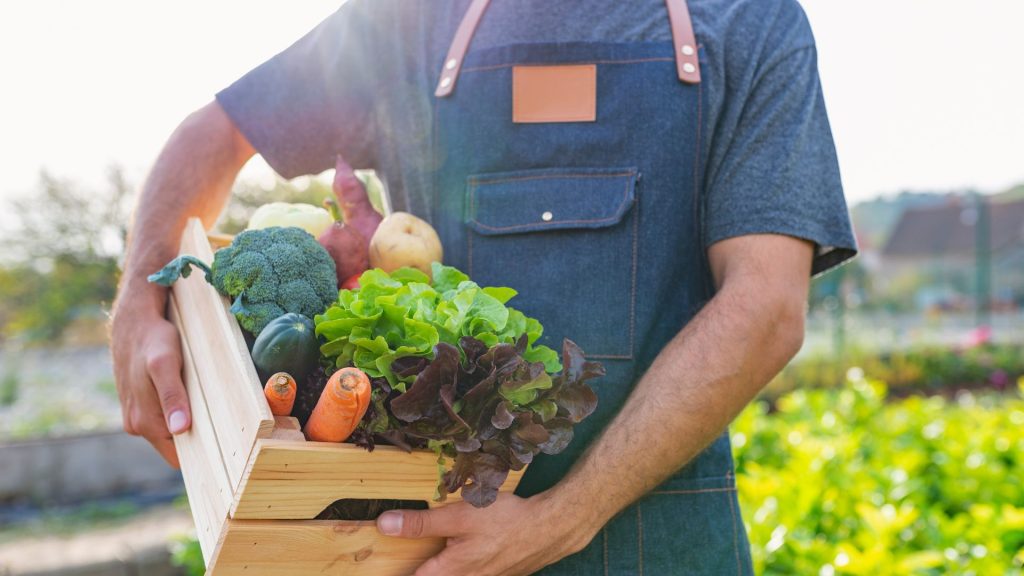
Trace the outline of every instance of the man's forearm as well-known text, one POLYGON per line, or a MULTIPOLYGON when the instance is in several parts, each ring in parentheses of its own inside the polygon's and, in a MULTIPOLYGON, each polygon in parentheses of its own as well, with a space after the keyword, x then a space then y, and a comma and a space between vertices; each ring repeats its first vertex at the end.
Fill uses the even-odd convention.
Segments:
POLYGON ((153 308, 161 311, 167 290, 146 284, 146 276, 158 269, 176 256, 182 232, 188 217, 200 216, 207 226, 212 226, 224 205, 238 171, 253 154, 252 148, 237 131, 217 103, 212 103, 188 117, 170 138, 155 163, 146 181, 136 207, 130 232, 121 291, 130 290, 138 296, 146 295, 153 308))
POLYGON ((788 301, 773 302, 752 283, 725 286, 685 329, 666 346, 636 386, 622 410, 562 482, 548 493, 556 505, 588 517, 579 520, 595 529, 605 524, 613 515, 658 485, 712 442, 773 375, 777 373, 801 346, 804 310, 788 301))

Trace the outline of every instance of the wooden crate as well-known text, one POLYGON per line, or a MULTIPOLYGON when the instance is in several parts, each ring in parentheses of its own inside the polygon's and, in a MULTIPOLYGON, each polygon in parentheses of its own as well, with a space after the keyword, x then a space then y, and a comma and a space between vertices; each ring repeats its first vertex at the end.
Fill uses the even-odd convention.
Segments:
MULTIPOLYGON (((183 374, 192 412, 192 431, 174 437, 181 469, 209 576, 332 574, 388 576, 411 574, 418 565, 444 548, 444 539, 403 539, 379 536, 373 521, 312 521, 327 505, 341 498, 420 500, 431 506, 437 480, 437 457, 430 451, 404 452, 391 446, 380 446, 372 453, 353 445, 305 442, 294 418, 275 418, 269 410, 240 328, 229 310, 229 302, 207 283, 200 272, 173 285, 168 315, 181 334, 184 363, 183 374)), ((212 247, 231 240, 207 235, 197 218, 187 224, 180 251, 212 263, 212 247)), ((522 474, 513 472, 501 490, 512 491, 522 474)), ((456 493, 446 503, 459 501, 456 493)))

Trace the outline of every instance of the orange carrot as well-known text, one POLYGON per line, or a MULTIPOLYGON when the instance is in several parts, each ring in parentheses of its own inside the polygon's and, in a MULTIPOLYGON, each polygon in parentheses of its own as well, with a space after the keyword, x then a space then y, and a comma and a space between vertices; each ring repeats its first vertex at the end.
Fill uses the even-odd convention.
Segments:
POLYGON ((357 368, 347 367, 335 372, 329 379, 305 427, 304 432, 308 440, 328 442, 342 442, 350 436, 368 409, 371 392, 370 382, 366 374, 357 368))
POLYGON ((296 396, 297 385, 293 377, 287 373, 283 372, 278 372, 271 376, 267 381, 264 389, 265 395, 273 415, 278 416, 288 416, 292 411, 296 396))

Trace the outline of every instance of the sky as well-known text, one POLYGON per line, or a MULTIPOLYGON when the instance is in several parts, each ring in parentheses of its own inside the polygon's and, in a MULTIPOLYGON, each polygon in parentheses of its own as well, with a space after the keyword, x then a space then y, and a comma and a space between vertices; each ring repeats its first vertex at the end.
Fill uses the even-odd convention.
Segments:
MULTIPOLYGON (((211 100, 216 91, 293 42, 337 8, 340 0, 297 0, 290 2, 255 2, 238 0, 155 2, 122 0, 38 0, 0 3, 0 199, 32 192, 42 168, 59 177, 99 186, 108 165, 123 164, 130 179, 140 183, 168 135, 187 114, 211 100)), ((1024 20, 1024 3, 1004 0, 953 1, 949 0, 804 0, 817 40, 822 81, 849 202, 905 190, 943 190, 973 188, 993 193, 1024 181, 1024 74, 1020 73, 1024 42, 1019 26, 1024 20)), ((245 168, 242 178, 271 179, 270 169, 257 159, 245 168)))

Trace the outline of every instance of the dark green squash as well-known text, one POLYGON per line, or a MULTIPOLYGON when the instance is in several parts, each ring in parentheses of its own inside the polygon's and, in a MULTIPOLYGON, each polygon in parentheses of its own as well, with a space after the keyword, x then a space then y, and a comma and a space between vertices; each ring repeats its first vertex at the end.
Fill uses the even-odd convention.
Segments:
POLYGON ((313 321, 304 315, 293 313, 287 313, 271 321, 260 333, 253 344, 251 356, 262 380, 277 372, 285 372, 297 379, 303 378, 317 367, 319 359, 319 346, 313 321))

